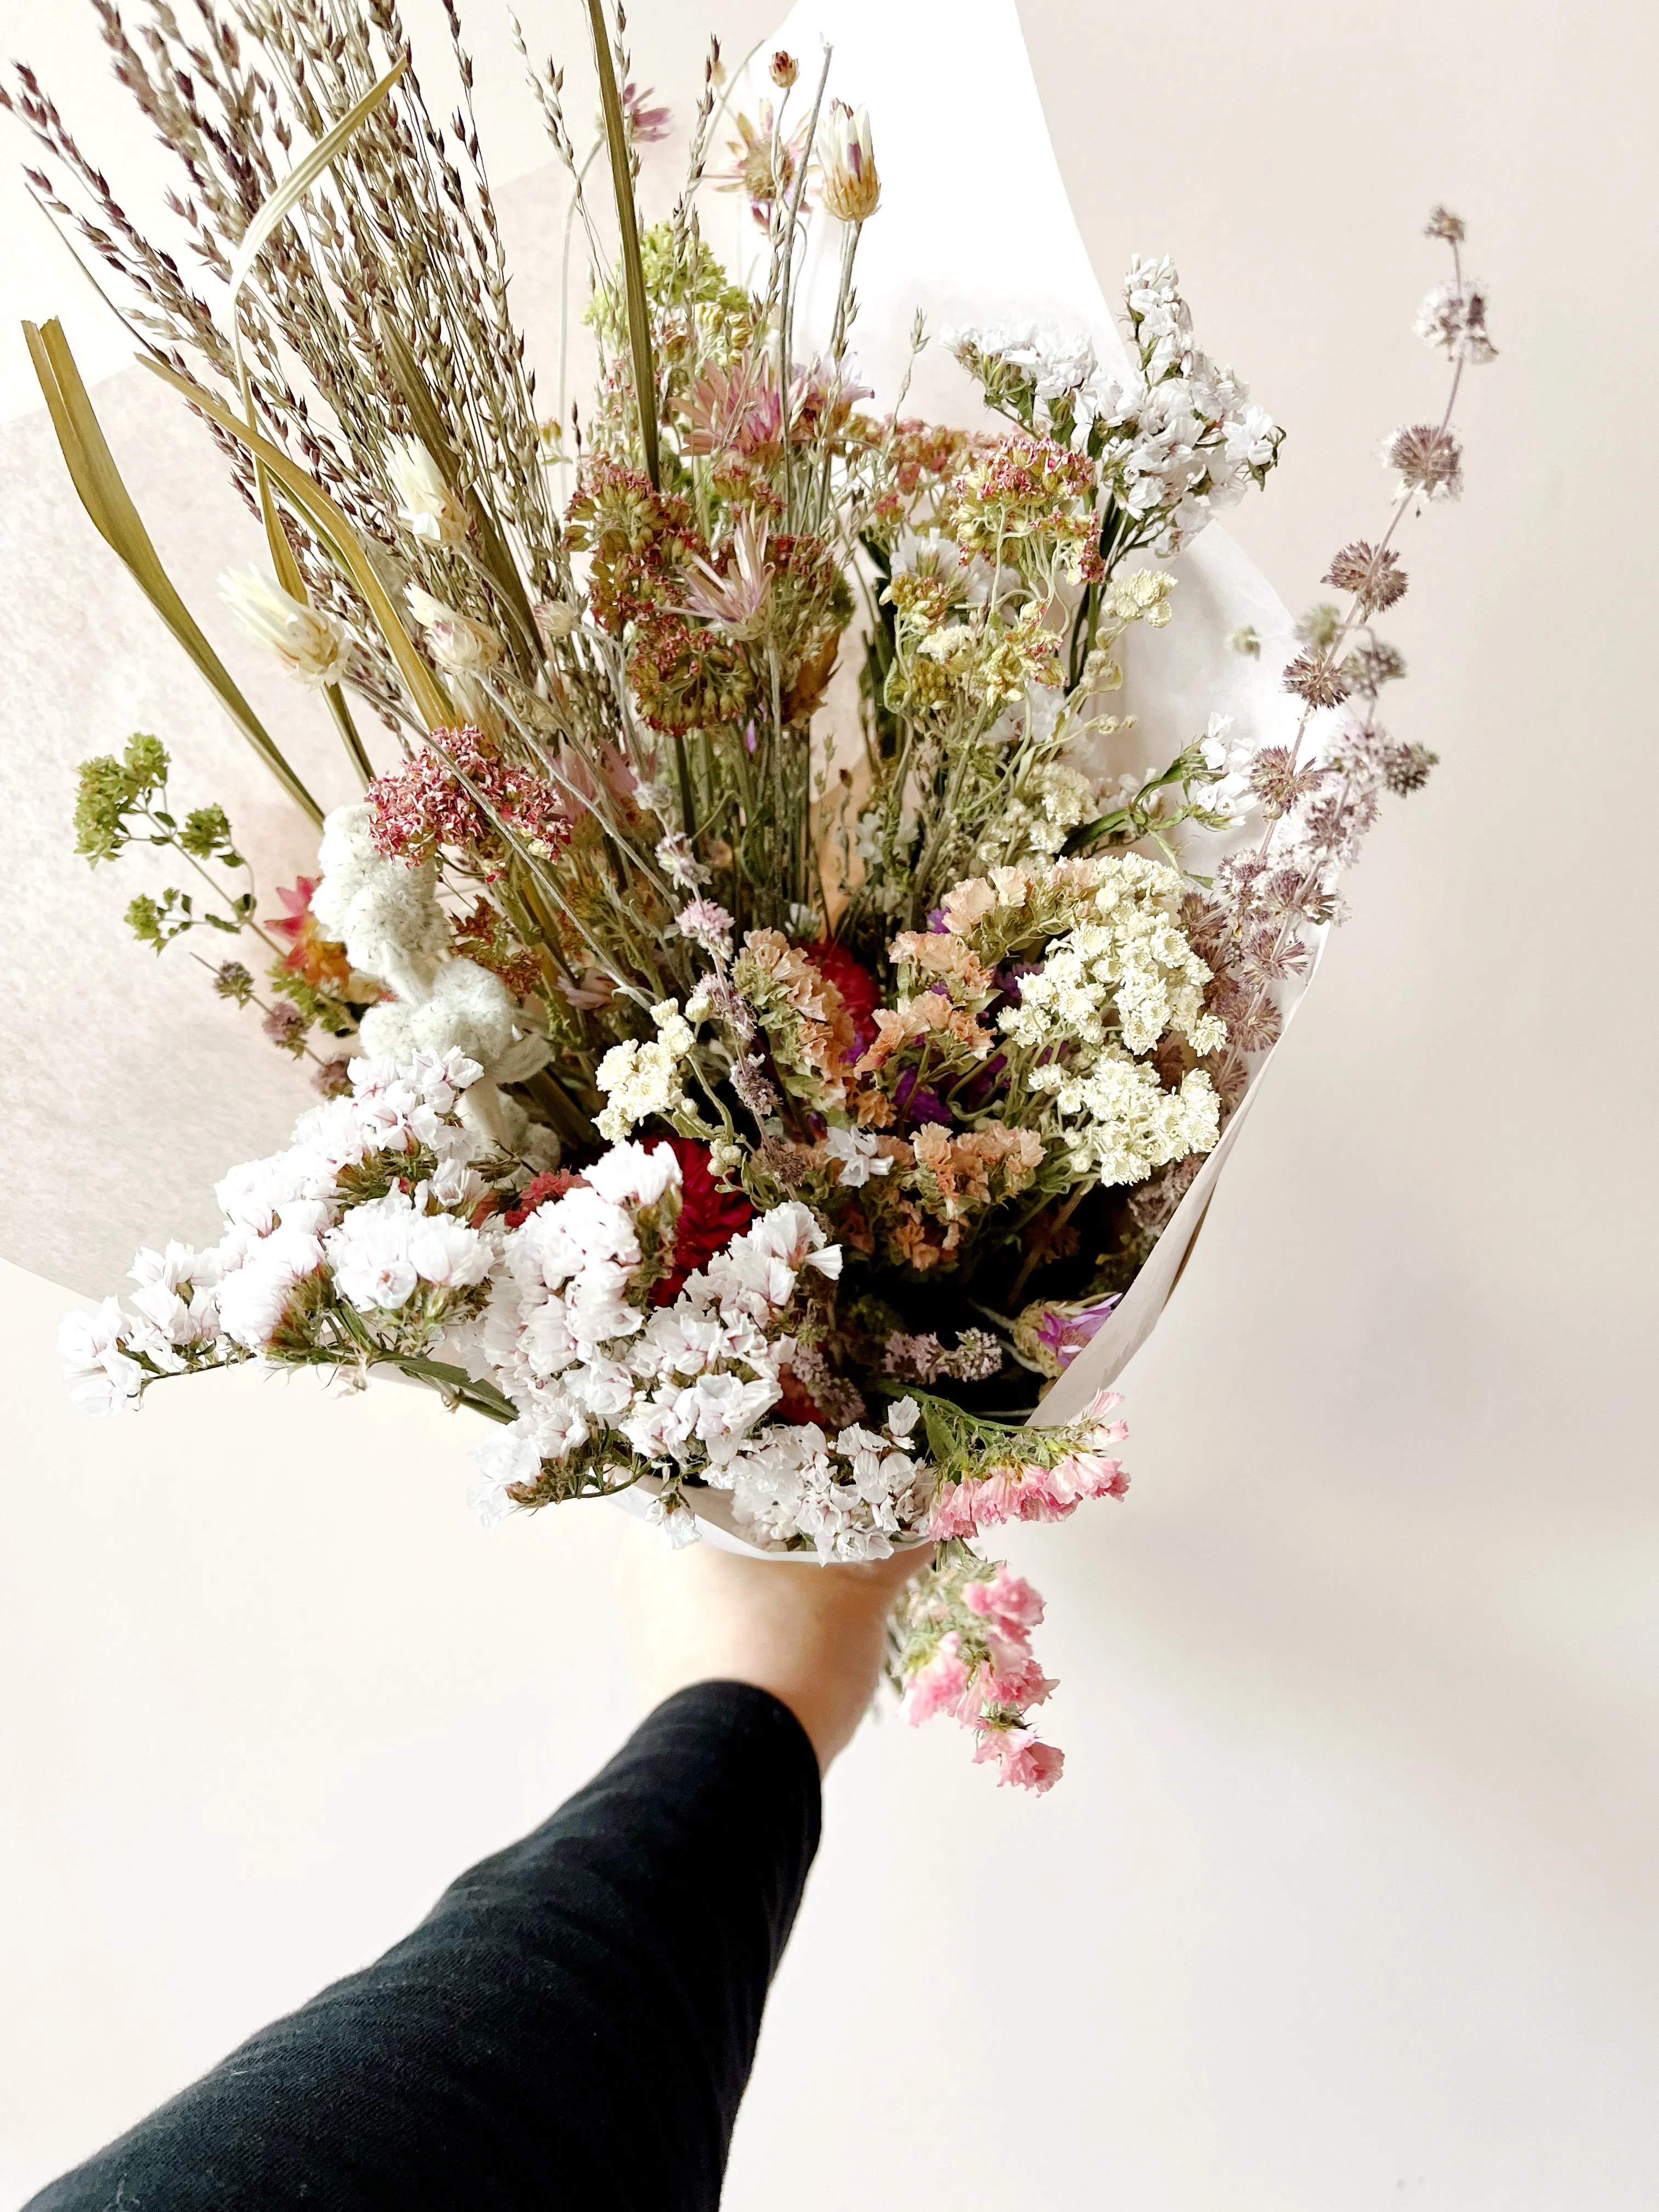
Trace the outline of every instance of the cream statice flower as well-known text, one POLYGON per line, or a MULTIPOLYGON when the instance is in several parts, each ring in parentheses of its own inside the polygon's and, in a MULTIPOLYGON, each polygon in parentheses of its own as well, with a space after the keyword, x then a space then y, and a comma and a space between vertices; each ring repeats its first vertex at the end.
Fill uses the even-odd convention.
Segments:
POLYGON ((227 572, 221 579, 220 595, 252 641, 278 660, 290 677, 311 687, 320 687, 337 683, 344 672, 347 639, 340 625, 254 570, 227 572))
POLYGON ((641 1121, 654 1115, 690 1115, 694 1109, 680 1079, 681 1063, 694 1042, 694 1032, 674 1000, 665 1000, 651 1009, 659 1036, 645 1043, 631 1040, 611 1048, 599 1062, 595 1076, 599 1088, 606 1094, 607 1103, 597 1121, 600 1134, 614 1144, 621 1140, 641 1121))
POLYGON ((394 440, 387 453, 387 472, 399 505, 399 516, 412 536, 424 543, 457 548, 466 542, 470 526, 465 511, 446 482, 431 453, 422 441, 413 437, 394 440))

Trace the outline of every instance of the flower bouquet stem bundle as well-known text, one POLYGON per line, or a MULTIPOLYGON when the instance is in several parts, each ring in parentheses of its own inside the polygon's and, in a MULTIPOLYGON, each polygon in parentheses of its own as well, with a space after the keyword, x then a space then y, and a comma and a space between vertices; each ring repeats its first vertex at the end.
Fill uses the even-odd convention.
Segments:
MULTIPOLYGON (((140 36, 104 17, 118 71, 184 167, 172 204, 190 259, 146 238, 28 70, 3 96, 40 144, 33 186, 127 315, 143 362, 204 419, 263 534, 266 562, 228 576, 225 597, 250 637, 317 695, 362 793, 320 820, 316 868, 268 908, 211 793, 173 793, 166 745, 144 734, 81 769, 78 848, 96 866, 143 842, 177 860, 177 885, 128 908, 140 939, 196 952, 211 988, 313 1068, 319 1094, 285 1151, 224 1176, 219 1242, 141 1252, 131 1294, 64 1325, 76 1396, 91 1411, 124 1411, 162 1380, 240 1362, 329 1370, 347 1388, 385 1370, 432 1389, 471 1424, 485 1512, 631 1493, 667 1531, 840 1563, 931 1546, 894 1639, 910 1717, 951 1712, 1006 1781, 1046 1789, 1061 1762, 1030 1725, 1053 1686, 1031 1652, 1042 1601, 981 1547, 1000 1522, 1058 1519, 1127 1486, 1097 1347, 1248 1094, 1384 793, 1420 785, 1431 757, 1382 728, 1377 702, 1401 664, 1372 625, 1406 589, 1395 540, 1405 515, 1461 488, 1451 410, 1464 365, 1492 352, 1454 217, 1431 222, 1452 264, 1419 325, 1451 364, 1444 416, 1391 434, 1392 505, 1375 538, 1343 547, 1285 669, 1272 730, 1240 730, 1219 708, 1152 753, 1137 656, 1182 617, 1181 559, 1219 511, 1267 481, 1284 433, 1202 349, 1169 261, 1131 265, 1115 350, 1031 323, 909 330, 910 365, 946 348, 961 369, 953 420, 926 420, 860 376, 860 247, 894 222, 870 113, 834 96, 831 56, 772 55, 763 91, 732 85, 711 48, 677 197, 642 205, 640 152, 669 122, 635 83, 620 17, 586 0, 598 114, 579 115, 560 66, 529 64, 587 264, 594 386, 546 416, 520 333, 453 16, 459 111, 440 122, 390 0, 363 11, 270 4, 252 22, 204 10, 198 42, 157 6, 140 36), (1072 1418, 1044 1403, 1064 1376, 1072 1418)), ((55 325, 30 339, 80 497, 295 805, 319 812, 166 580, 55 325)), ((1242 666, 1271 650, 1247 625, 1232 642, 1242 666)))

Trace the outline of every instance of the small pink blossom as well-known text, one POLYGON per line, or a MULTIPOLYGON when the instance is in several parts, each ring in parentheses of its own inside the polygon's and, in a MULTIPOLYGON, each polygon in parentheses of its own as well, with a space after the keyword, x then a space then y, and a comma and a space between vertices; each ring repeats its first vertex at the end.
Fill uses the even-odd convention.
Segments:
POLYGON ((999 1786, 1011 1785, 1031 1789, 1040 1795, 1047 1791, 1059 1779, 1063 1770, 1065 1753, 1057 1747, 1040 1741, 1031 1731, 1022 1729, 981 1729, 973 1756, 976 1764, 994 1759, 1000 1762, 999 1786))
POLYGON ((963 1597, 969 1609, 1001 1627, 1005 1632, 1027 1632, 1041 1624, 1044 1613, 1044 1600, 1029 1583, 1000 1563, 992 1578, 969 1583, 963 1597))
POLYGON ((968 1686, 968 1669, 960 1655, 960 1638, 952 1631, 942 1641, 936 1656, 910 1677, 901 1708, 904 1717, 913 1727, 920 1724, 940 1713, 957 1715, 968 1686))

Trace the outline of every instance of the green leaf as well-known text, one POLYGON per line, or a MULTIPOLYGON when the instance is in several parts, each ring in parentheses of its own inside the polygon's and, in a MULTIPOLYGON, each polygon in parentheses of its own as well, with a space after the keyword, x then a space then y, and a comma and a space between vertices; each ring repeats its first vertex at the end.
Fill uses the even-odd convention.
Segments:
POLYGON ((162 566, 111 455, 62 330, 54 319, 41 327, 26 320, 23 328, 31 358, 72 481, 89 519, 125 566, 246 738, 288 793, 316 825, 320 826, 323 811, 274 743, 186 608, 162 566))

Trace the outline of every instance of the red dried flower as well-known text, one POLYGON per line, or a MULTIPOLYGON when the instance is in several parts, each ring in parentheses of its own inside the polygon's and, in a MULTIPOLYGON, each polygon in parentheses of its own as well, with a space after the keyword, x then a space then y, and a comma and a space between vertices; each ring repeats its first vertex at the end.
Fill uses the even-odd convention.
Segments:
POLYGON ((654 1306, 672 1304, 691 1274, 700 1270, 750 1224, 755 1210, 740 1190, 726 1191, 718 1186, 712 1171, 708 1145, 673 1134, 648 1140, 647 1150, 666 1143, 673 1151, 681 1170, 681 1209, 677 1225, 672 1270, 653 1286, 650 1295, 654 1306))
POLYGON ((875 1041, 878 1031, 873 1012, 879 1000, 879 988, 867 969, 840 945, 830 939, 800 948, 808 960, 837 991, 854 1025, 854 1044, 850 1058, 860 1058, 875 1041))
POLYGON ((482 732, 473 726, 433 732, 431 744, 395 774, 377 778, 366 794, 373 816, 372 835, 377 849, 389 858, 403 858, 412 868, 431 860, 441 848, 483 865, 486 879, 494 880, 505 868, 509 848, 491 815, 503 822, 517 839, 545 854, 556 852, 568 842, 571 825, 556 788, 535 772, 483 750, 482 732))

